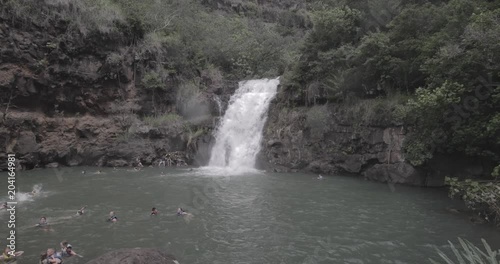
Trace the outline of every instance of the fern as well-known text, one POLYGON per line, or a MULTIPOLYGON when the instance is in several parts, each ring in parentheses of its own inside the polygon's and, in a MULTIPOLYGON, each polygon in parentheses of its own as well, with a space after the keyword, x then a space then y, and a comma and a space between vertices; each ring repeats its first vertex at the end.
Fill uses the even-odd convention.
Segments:
POLYGON ((443 263, 450 264, 500 264, 500 262, 497 257, 500 253, 500 250, 493 251, 487 242, 482 238, 482 242, 487 252, 484 252, 479 248, 469 241, 464 239, 458 238, 461 248, 457 248, 452 242, 448 241, 453 252, 453 254, 457 260, 457 262, 453 260, 440 250, 436 248, 438 255, 446 262, 438 262, 432 259, 429 260, 433 264, 441 264, 443 263))

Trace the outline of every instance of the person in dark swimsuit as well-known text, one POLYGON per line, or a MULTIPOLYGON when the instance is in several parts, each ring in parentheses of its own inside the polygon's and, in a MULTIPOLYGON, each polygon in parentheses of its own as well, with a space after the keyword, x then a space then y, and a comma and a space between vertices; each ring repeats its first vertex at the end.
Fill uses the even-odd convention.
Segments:
POLYGON ((186 215, 188 214, 184 209, 180 208, 178 208, 177 211, 177 215, 180 216, 186 215))
POLYGON ((83 207, 79 210, 77 211, 77 215, 83 215, 85 211, 84 211, 86 207, 85 205, 84 207, 83 207))
POLYGON ((157 215, 159 213, 157 209, 154 207, 153 206, 151 213, 151 215, 157 215))
POLYGON ((71 244, 67 244, 65 248, 62 250, 61 255, 63 257, 71 257, 79 254, 77 254, 77 253, 72 250, 72 246, 71 244))
POLYGON ((115 215, 114 211, 112 211, 109 213, 110 217, 106 220, 109 222, 117 222, 118 220, 117 216, 115 215))

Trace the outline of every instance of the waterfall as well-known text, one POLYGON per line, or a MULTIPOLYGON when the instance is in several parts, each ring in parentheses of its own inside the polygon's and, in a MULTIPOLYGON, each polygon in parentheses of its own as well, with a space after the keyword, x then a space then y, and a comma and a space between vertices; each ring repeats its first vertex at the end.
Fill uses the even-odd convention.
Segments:
POLYGON ((222 102, 220 98, 218 98, 220 97, 216 95, 215 94, 213 98, 216 103, 218 108, 218 113, 220 117, 222 113, 222 102))
POLYGON ((257 155, 260 150, 260 145, 262 137, 262 131, 267 118, 267 111, 271 101, 276 95, 279 82, 279 78, 274 79, 266 79, 243 81, 239 83, 239 87, 229 101, 229 105, 221 122, 216 130, 215 139, 215 144, 212 150, 209 166, 220 167, 243 168, 253 168, 255 164, 255 160, 257 155))

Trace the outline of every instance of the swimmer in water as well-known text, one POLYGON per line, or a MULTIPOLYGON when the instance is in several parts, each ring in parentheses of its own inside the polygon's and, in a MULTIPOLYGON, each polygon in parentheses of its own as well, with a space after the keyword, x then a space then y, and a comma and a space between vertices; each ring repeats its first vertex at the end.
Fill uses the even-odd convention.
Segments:
POLYGON ((42 216, 39 221, 39 223, 35 226, 38 227, 44 228, 49 226, 49 225, 45 216, 42 216))
POLYGON ((21 256, 24 252, 25 251, 20 251, 14 252, 8 247, 7 246, 0 256, 0 263, 16 263, 16 257, 21 256))
POLYGON ((10 250, 7 246, 4 251, 3 251, 1 256, 0 254, 0 261, 3 263, 7 263, 15 260, 15 257, 10 254, 10 250))
POLYGON ((186 215, 188 214, 184 209, 180 208, 178 208, 177 211, 177 215, 180 216, 186 215))
POLYGON ((153 206, 151 213, 151 215, 157 215, 159 213, 157 209, 154 207, 153 206))
POLYGON ((323 180, 324 179, 322 175, 319 175, 317 179, 319 180, 323 180))
POLYGON ((53 248, 48 248, 46 254, 46 258, 41 262, 50 264, 48 263, 58 264, 62 263, 62 259, 61 255, 56 252, 53 248))
POLYGON ((65 245, 66 244, 62 249, 61 254, 62 257, 71 257, 79 254, 77 254, 77 253, 72 250, 72 245, 65 241, 65 245))
POLYGON ((42 252, 40 255, 40 259, 39 263, 43 264, 47 264, 48 260, 47 259, 47 254, 46 252, 42 252))
POLYGON ((61 242, 60 241, 61 251, 64 251, 68 244, 69 244, 68 241, 65 240, 61 242))
POLYGON ((118 219, 115 214, 114 211, 111 211, 109 214, 110 217, 106 220, 109 222, 117 222, 118 220, 118 219))
POLYGON ((87 172, 84 170, 83 169, 81 173, 84 174, 87 172))
POLYGON ((3 253, 0 257, 1 264, 2 263, 8 263, 14 261, 15 261, 15 256, 13 256, 9 253, 10 251, 10 250, 7 246, 4 251, 1 253, 3 253))
POLYGON ((7 202, 4 202, 0 207, 0 209, 7 209, 8 206, 7 202))
POLYGON ((79 210, 77 211, 77 215, 83 215, 85 211, 84 211, 86 207, 85 205, 84 207, 83 207, 79 210))

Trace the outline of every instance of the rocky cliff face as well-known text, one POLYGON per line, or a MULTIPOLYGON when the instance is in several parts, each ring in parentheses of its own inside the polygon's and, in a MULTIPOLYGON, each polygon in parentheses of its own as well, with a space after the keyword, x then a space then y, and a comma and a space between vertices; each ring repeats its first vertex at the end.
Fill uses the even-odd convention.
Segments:
MULTIPOLYGON (((372 113, 373 118, 359 122, 359 117, 345 110, 350 108, 340 107, 333 104, 304 107, 289 107, 296 102, 293 93, 281 88, 277 97, 270 109, 268 121, 264 133, 264 141, 259 159, 261 167, 274 171, 305 171, 328 174, 339 174, 361 175, 366 179, 375 181, 423 186, 443 186, 445 176, 460 177, 479 177, 491 170, 493 164, 484 164, 480 159, 446 156, 437 156, 424 167, 415 167, 405 160, 405 156, 402 147, 407 132, 405 127, 392 121, 388 117, 378 113, 372 113)), ((359 111, 356 115, 364 115, 363 111, 359 111)))
MULTIPOLYGON (((7 13, 0 13, 0 160, 5 162, 7 153, 15 153, 21 167, 28 169, 37 167, 67 165, 120 166, 150 165, 163 160, 172 165, 183 165, 190 163, 203 162, 204 155, 195 155, 197 141, 201 145, 209 139, 198 133, 193 139, 193 129, 203 130, 205 134, 210 134, 213 123, 211 114, 218 115, 218 110, 212 99, 217 94, 225 100, 234 89, 235 82, 223 85, 208 83, 208 89, 201 94, 198 104, 207 109, 204 118, 188 125, 185 120, 173 118, 154 125, 144 121, 143 117, 158 113, 177 113, 176 96, 179 83, 174 75, 167 79, 166 88, 153 95, 152 91, 142 88, 140 81, 148 61, 137 61, 133 50, 117 41, 124 36, 106 35, 68 35, 65 25, 55 22, 48 28, 30 22, 19 24, 7 13)), ((0 163, 0 168, 6 168, 6 163, 0 163)), ((202 81, 211 82, 204 79, 201 71, 202 81)))

